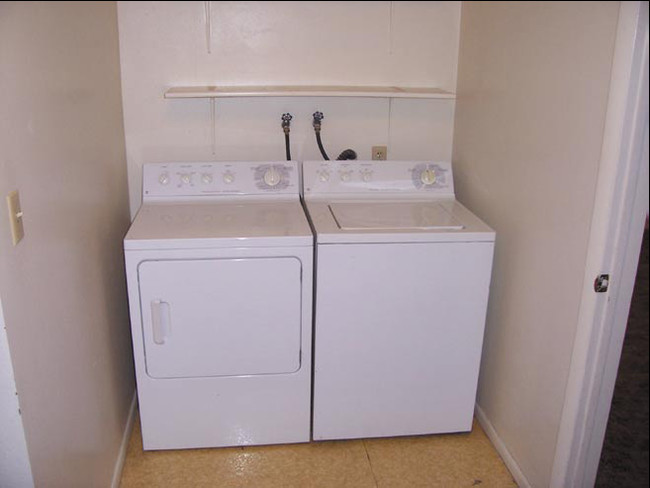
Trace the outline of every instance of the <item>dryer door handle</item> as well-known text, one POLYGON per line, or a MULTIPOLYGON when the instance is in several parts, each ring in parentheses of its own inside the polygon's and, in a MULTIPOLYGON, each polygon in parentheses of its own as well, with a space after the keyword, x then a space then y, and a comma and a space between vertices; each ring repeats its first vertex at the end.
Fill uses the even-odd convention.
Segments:
POLYGON ((171 326, 170 307, 169 303, 161 300, 153 300, 151 303, 152 331, 154 344, 163 345, 171 332, 171 326))

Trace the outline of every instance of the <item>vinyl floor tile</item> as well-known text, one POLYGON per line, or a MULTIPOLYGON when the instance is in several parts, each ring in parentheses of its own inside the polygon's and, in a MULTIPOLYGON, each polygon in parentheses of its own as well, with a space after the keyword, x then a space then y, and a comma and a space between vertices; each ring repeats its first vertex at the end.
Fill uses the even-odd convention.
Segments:
POLYGON ((336 487, 371 488, 376 486, 362 441, 335 441, 318 443, 209 449, 172 450, 168 451, 143 451, 139 422, 136 421, 128 450, 121 482, 122 488, 143 487, 151 488, 200 487, 238 488, 243 487, 332 488, 336 487))
POLYGON ((238 488, 242 487, 330 488, 471 487, 516 487, 514 481, 476 421, 472 433, 462 434, 362 440, 333 441, 304 444, 226 448, 159 451, 143 451, 139 422, 136 421, 130 442, 121 481, 122 488, 144 487, 151 488, 201 487, 238 488))
POLYGON ((376 439, 368 439, 363 441, 368 453, 372 468, 378 487, 392 488, 441 487, 447 488, 476 486, 485 487, 517 487, 515 482, 479 424, 475 421, 471 433, 376 439))

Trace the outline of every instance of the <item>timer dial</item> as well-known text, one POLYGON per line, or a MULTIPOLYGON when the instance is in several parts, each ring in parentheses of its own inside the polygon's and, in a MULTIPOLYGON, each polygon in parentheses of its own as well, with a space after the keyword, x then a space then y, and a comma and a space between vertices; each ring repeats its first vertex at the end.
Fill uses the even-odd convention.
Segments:
POLYGON ((281 164, 263 164, 254 168, 254 177, 257 187, 262 190, 268 190, 277 191, 286 189, 291 183, 291 178, 289 173, 290 169, 288 166, 281 164))

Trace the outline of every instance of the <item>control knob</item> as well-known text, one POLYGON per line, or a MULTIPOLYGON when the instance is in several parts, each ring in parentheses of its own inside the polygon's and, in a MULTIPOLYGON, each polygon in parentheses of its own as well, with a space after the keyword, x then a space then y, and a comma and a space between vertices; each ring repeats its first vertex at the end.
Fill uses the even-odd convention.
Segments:
POLYGON ((271 166, 265 173, 263 177, 264 182, 270 187, 274 187, 280 183, 282 178, 278 170, 271 166))
POLYGON ((434 170, 432 169, 426 168, 428 169, 425 169, 421 172, 420 177, 421 182, 425 185, 431 185, 435 183, 436 181, 436 174, 434 170))
POLYGON ((341 181, 346 182, 350 180, 352 175, 352 171, 348 170, 342 170, 344 171, 340 171, 340 179, 341 181))
POLYGON ((165 185, 169 184, 170 180, 169 174, 166 172, 160 174, 158 180, 161 185, 165 185))

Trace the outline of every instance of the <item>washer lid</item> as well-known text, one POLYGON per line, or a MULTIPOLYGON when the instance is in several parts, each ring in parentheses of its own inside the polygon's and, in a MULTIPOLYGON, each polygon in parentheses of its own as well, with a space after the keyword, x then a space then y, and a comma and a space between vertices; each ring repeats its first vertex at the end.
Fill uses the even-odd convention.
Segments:
POLYGON ((345 203, 330 203, 329 208, 339 228, 343 230, 388 230, 392 229, 401 230, 460 230, 464 227, 450 212, 437 202, 412 202, 374 203, 365 205, 361 203, 345 203))
POLYGON ((476 242, 480 241, 493 242, 495 238, 495 232, 455 199, 410 200, 361 200, 307 201, 306 206, 316 234, 317 244, 392 243, 443 242, 476 242))
POLYGON ((149 203, 142 206, 124 240, 124 249, 180 249, 222 247, 259 247, 304 246, 313 244, 313 236, 303 209, 298 200, 293 201, 248 201, 244 203, 227 202, 221 203, 149 203))

